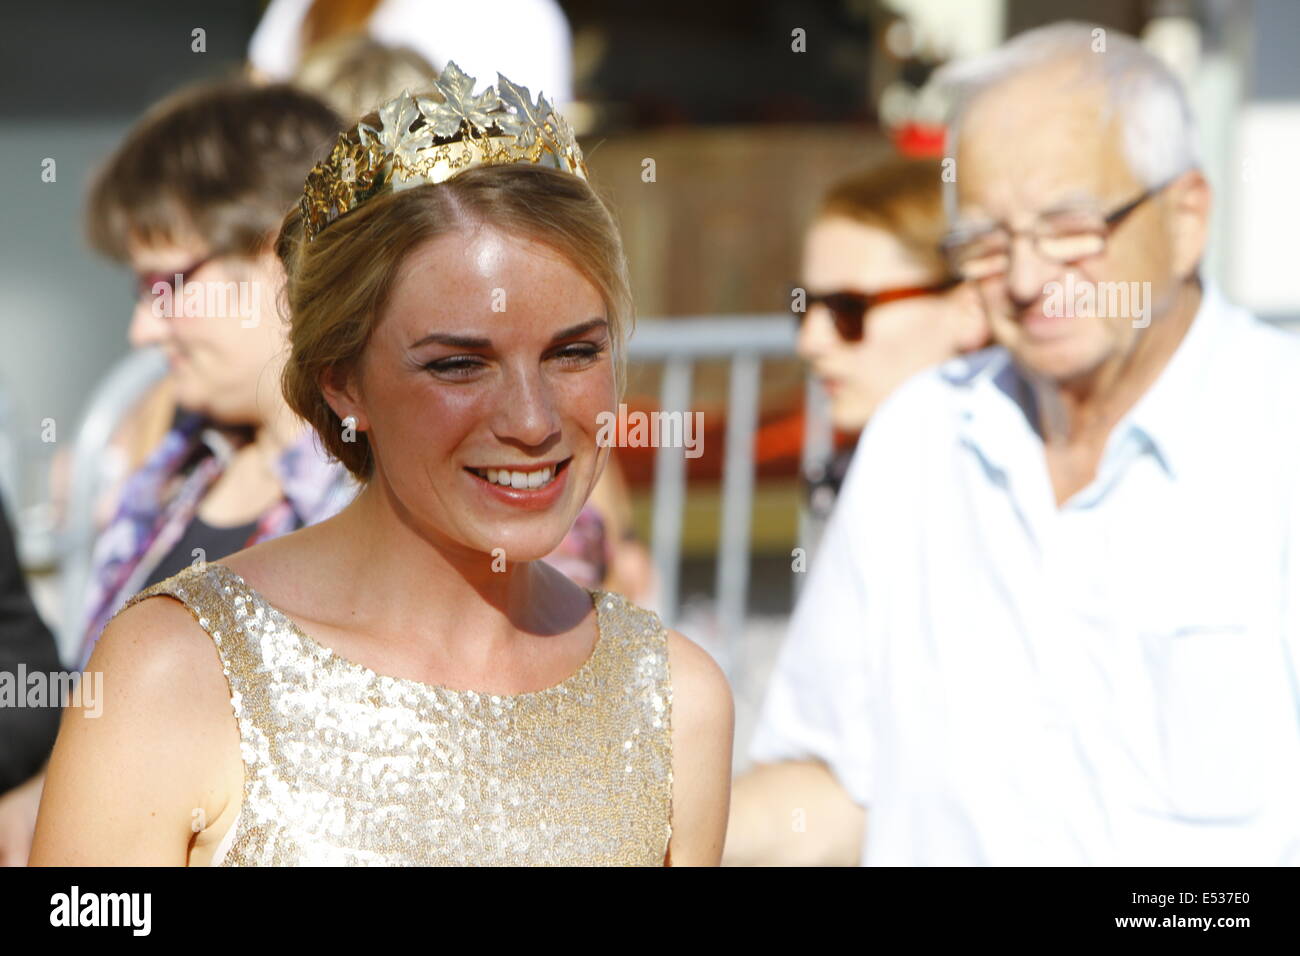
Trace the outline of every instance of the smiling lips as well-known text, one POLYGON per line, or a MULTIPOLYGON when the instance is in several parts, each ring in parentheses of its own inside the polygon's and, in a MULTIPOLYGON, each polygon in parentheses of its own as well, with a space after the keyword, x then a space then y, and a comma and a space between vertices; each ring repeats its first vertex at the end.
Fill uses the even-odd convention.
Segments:
POLYGON ((569 463, 570 458, 555 464, 550 464, 530 470, 524 469, 490 467, 466 469, 488 483, 518 490, 534 490, 545 487, 552 483, 560 471, 569 463))

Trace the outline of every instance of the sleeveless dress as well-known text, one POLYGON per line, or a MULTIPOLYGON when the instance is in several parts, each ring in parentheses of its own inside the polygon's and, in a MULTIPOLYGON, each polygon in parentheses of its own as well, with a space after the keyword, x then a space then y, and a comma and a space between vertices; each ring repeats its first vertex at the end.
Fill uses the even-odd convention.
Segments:
POLYGON ((223 564, 195 565, 138 593, 125 606, 162 594, 181 600, 213 640, 225 672, 240 733, 244 775, 243 803, 212 865, 663 865, 671 833, 671 694, 666 631, 658 616, 606 591, 587 589, 596 607, 599 637, 583 667, 563 682, 536 692, 508 696, 456 690, 378 674, 323 647, 223 564))

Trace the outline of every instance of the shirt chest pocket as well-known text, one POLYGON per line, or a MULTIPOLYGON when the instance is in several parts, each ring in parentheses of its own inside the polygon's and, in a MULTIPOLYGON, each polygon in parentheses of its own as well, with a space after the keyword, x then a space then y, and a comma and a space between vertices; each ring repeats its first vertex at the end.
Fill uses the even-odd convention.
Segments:
POLYGON ((1139 635, 1150 696, 1157 787, 1164 792, 1170 813, 1183 819, 1226 822, 1251 816, 1267 803, 1275 784, 1279 762, 1292 758, 1295 746, 1295 716, 1286 659, 1278 630, 1247 619, 1218 603, 1194 600, 1163 626, 1150 626, 1139 635))

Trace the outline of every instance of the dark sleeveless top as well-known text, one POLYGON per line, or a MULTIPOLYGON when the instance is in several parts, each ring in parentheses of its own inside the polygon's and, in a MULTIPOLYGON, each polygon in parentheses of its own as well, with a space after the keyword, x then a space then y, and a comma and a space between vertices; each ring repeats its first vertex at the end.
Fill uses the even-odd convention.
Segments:
POLYGON ((191 564, 214 561, 244 549, 257 532, 259 519, 244 524, 230 527, 214 527, 195 515, 190 524, 173 547, 159 562, 142 585, 141 590, 172 576, 191 564))

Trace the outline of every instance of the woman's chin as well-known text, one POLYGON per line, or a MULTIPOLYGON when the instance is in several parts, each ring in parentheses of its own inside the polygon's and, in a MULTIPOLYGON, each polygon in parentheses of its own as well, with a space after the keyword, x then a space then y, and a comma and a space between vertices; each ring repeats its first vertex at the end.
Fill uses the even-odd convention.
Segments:
POLYGON ((548 516, 550 520, 527 523, 532 527, 512 527, 500 526, 480 529, 466 541, 472 549, 479 552, 495 571, 505 571, 504 564, 522 563, 544 559, 553 553, 560 546, 572 525, 572 520, 565 522, 558 521, 552 516, 548 516))
POLYGON ((508 566, 542 560, 553 554, 563 539, 563 534, 549 546, 526 542, 514 544, 499 544, 495 546, 479 548, 485 562, 496 572, 504 572, 508 566))

